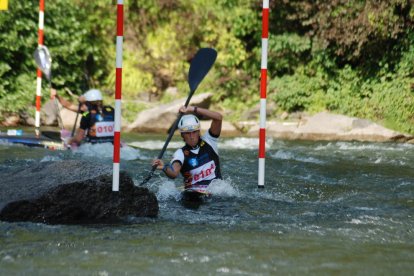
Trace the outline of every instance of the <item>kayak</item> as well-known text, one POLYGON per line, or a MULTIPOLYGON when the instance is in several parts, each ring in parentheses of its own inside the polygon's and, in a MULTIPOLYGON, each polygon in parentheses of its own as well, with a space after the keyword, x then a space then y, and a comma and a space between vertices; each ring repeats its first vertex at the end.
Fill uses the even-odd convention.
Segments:
MULTIPOLYGON (((59 132, 55 131, 42 131, 39 137, 34 134, 23 134, 11 132, 7 133, 0 133, 0 144, 19 144, 30 147, 38 147, 47 149, 52 150, 66 150, 70 149, 72 150, 77 149, 76 145, 67 146, 63 141, 63 137, 67 137, 71 134, 67 131, 64 130, 59 132), (11 136, 10 133, 14 133, 11 136)), ((121 141, 121 147, 127 146, 127 144, 121 141)))
POLYGON ((53 150, 65 150, 68 148, 64 145, 63 141, 52 139, 42 134, 38 136, 31 134, 14 135, 0 134, 0 144, 19 144, 31 147, 39 147, 48 149, 53 150))
POLYGON ((212 196, 211 193, 210 193, 205 190, 190 189, 192 188, 188 189, 187 189, 181 192, 182 200, 182 201, 193 202, 203 202, 212 196))

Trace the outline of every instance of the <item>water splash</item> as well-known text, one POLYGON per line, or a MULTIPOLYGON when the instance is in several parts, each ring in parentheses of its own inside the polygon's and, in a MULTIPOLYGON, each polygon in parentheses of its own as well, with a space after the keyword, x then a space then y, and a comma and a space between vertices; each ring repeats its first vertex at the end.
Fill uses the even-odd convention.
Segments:
MULTIPOLYGON (((156 193, 157 199, 161 201, 165 201, 168 200, 173 199, 177 201, 181 199, 181 192, 185 189, 182 185, 177 187, 175 182, 170 180, 163 180, 159 181, 154 181, 148 189, 154 189, 154 188, 158 189, 156 193)), ((235 188, 233 183, 231 179, 224 180, 216 180, 212 181, 208 187, 207 191, 211 193, 215 196, 226 197, 239 197, 240 193, 237 188, 235 188)))
MULTIPOLYGON (((129 143, 127 144, 130 146, 136 148, 140 148, 150 150, 155 150, 162 149, 165 143, 165 141, 157 140, 150 140, 148 141, 137 141, 129 143)), ((177 149, 182 147, 184 142, 172 141, 168 144, 168 148, 172 148, 177 149)))
POLYGON ((405 151, 409 149, 414 149, 414 145, 406 143, 372 143, 350 142, 330 142, 324 145, 320 145, 315 148, 315 150, 329 150, 352 151, 359 151, 363 150, 368 151, 405 151))
POLYGON ((42 162, 57 161, 59 161, 63 159, 59 156, 54 156, 48 155, 46 156, 45 156, 39 161, 42 162))
POLYGON ((158 190, 156 194, 157 199, 160 201, 165 201, 169 199, 176 199, 176 200, 180 199, 180 192, 175 185, 176 184, 172 181, 166 180, 167 181, 162 181, 158 188, 158 190))
MULTIPOLYGON (((254 150, 258 149, 259 143, 259 139, 257 138, 238 137, 236 138, 220 140, 222 141, 219 143, 219 147, 229 149, 238 149, 236 150, 245 149, 250 149, 254 150)), ((265 147, 267 148, 271 148, 274 144, 274 140, 272 138, 268 138, 265 143, 265 147)))
MULTIPOLYGON (((259 144, 259 138, 236 137, 238 138, 224 139, 219 139, 219 148, 234 149, 240 150, 241 149, 257 149, 259 144)), ((136 148, 140 148, 150 150, 155 150, 162 149, 163 145, 164 145, 165 141, 159 140, 152 140, 150 141, 137 141, 128 143, 128 145, 136 148)), ((183 146, 183 141, 172 141, 168 144, 168 148, 173 149, 177 149, 183 146)), ((266 148, 271 148, 275 141, 271 138, 267 138, 266 141, 266 148)))
POLYGON ((225 180, 219 180, 219 179, 212 181, 209 185, 207 189, 207 191, 213 194, 213 195, 231 197, 239 197, 240 195, 239 191, 235 187, 230 178, 229 178, 225 180))
MULTIPOLYGON (((74 153, 80 154, 87 157, 112 158, 113 156, 113 144, 109 143, 93 144, 86 143, 81 145, 81 146, 74 150, 74 153)), ((122 146, 121 149, 120 156, 122 160, 134 160, 139 159, 141 155, 139 150, 128 146, 122 146)))

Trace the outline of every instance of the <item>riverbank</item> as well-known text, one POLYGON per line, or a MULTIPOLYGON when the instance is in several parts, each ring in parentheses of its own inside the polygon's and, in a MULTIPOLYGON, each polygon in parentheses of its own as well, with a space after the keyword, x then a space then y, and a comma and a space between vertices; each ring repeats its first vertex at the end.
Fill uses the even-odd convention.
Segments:
MULTIPOLYGON (((299 116, 285 116, 277 120, 268 120, 266 123, 266 136, 270 138, 289 140, 332 141, 357 141, 380 142, 405 142, 414 144, 414 136, 409 134, 399 132, 389 129, 369 120, 326 112, 321 112, 313 115, 309 115, 304 113, 299 116)), ((177 111, 184 101, 183 99, 178 99, 170 103, 159 105, 141 112, 137 114, 136 119, 132 122, 122 121, 122 132, 149 133, 160 133, 165 134, 176 119, 177 111)), ((258 137, 259 129, 259 119, 251 119, 237 122, 223 121, 222 132, 222 137, 236 137, 241 136, 254 137, 258 137)), ((54 104, 46 104, 43 108, 43 125, 57 125, 56 108, 54 104)), ((34 125, 34 118, 25 118, 11 117, 2 122, 2 126, 15 128, 21 125, 34 125)), ((60 112, 64 127, 71 130, 75 123, 76 117, 76 113, 63 108, 60 112)), ((200 107, 209 108, 211 101, 212 93, 203 93, 193 97, 191 104, 200 107)), ((209 129, 210 122, 202 120, 201 125, 203 131, 209 129)), ((254 117, 258 117, 256 113, 254 117)))

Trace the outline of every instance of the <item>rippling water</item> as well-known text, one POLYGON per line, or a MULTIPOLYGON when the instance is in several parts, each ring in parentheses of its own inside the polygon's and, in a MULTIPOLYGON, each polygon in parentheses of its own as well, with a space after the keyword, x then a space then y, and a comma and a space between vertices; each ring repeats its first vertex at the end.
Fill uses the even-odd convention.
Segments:
MULTIPOLYGON (((88 226, 52 226, 41 224, 0 222, 0 275, 22 274, 53 275, 59 274, 82 275, 202 275, 239 274, 244 275, 327 274, 412 275, 414 268, 414 145, 386 143, 328 142, 286 142, 275 140, 267 140, 266 180, 264 189, 257 189, 257 139, 245 138, 222 139, 220 146, 223 180, 212 184, 211 188, 215 195, 212 199, 197 208, 182 205, 179 200, 180 181, 171 181, 160 175, 154 176, 147 186, 156 193, 160 206, 159 218, 153 219, 130 218, 129 223, 122 225, 88 226)), ((112 150, 110 146, 83 146, 75 152, 55 152, 0 144, 0 170, 29 163, 70 159, 91 159, 99 155, 101 162, 112 163, 112 150)), ((121 168, 127 170, 138 184, 148 174, 151 160, 159 153, 166 137, 125 137, 138 148, 126 147, 121 152, 121 168)), ((181 141, 172 141, 165 156, 168 160, 181 141)))

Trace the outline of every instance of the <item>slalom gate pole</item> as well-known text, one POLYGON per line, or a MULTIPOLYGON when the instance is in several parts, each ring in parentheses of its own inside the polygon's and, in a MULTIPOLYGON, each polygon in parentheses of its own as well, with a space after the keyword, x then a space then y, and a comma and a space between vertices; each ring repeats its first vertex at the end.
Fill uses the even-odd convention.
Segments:
POLYGON ((115 121, 114 138, 113 169, 113 178, 112 191, 119 191, 119 182, 120 160, 120 146, 121 114, 122 85, 122 65, 123 43, 123 25, 124 21, 123 4, 123 0, 117 0, 117 26, 116 49, 116 73, 115 96, 115 121))
MULTIPOLYGON (((40 115, 41 103, 42 91, 41 93, 42 85, 42 72, 39 67, 38 69, 37 67, 37 76, 36 97, 36 102, 35 123, 35 131, 37 136, 41 135, 40 134, 39 127, 40 129, 40 115)), ((44 41, 44 9, 45 5, 44 0, 40 0, 39 3, 39 16, 38 37, 38 46, 42 46, 44 41)))
POLYGON ((261 62, 261 71, 260 94, 260 119, 259 142, 259 154, 258 159, 259 163, 258 174, 258 188, 264 188, 265 168, 265 151, 266 129, 266 102, 267 80, 267 62, 268 40, 268 32, 269 10, 269 0, 263 0, 262 21, 262 39, 261 62))

